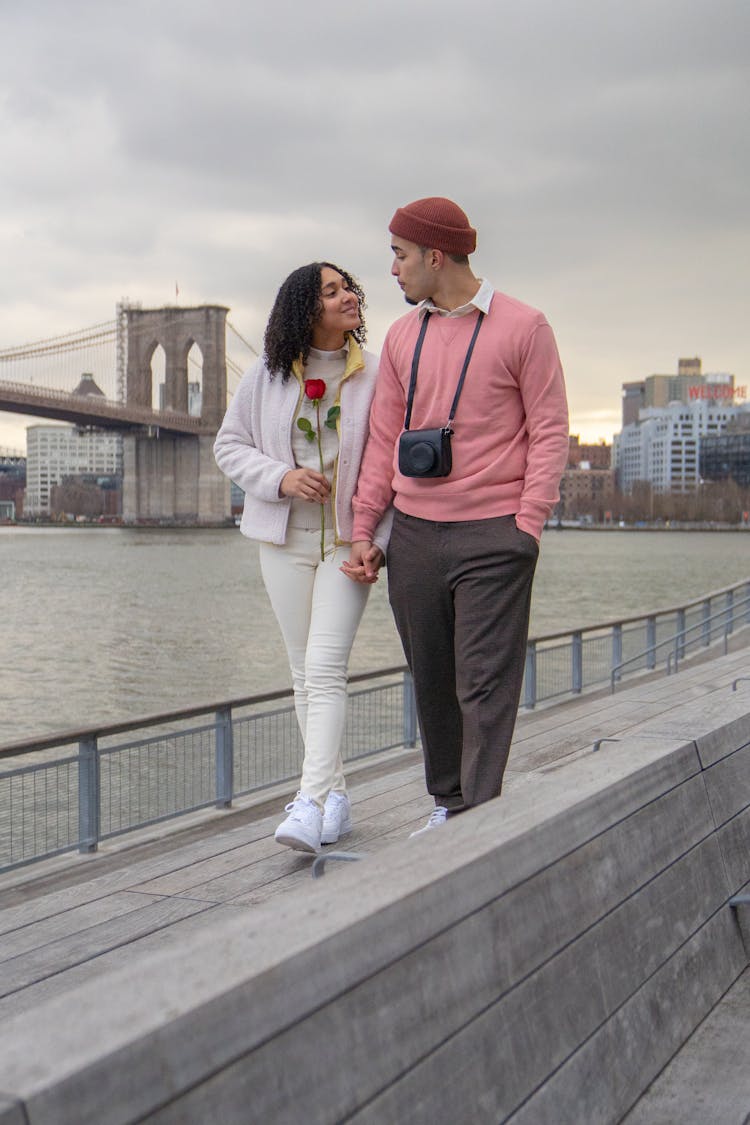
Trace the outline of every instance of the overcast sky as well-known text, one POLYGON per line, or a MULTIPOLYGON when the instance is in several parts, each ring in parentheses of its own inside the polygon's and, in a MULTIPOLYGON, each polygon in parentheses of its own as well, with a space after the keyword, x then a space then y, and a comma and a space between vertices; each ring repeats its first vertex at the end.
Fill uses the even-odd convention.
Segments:
MULTIPOLYGON (((461 0, 333 0, 254 2, 176 0, 0 0, 0 349, 111 319, 124 294, 148 307, 178 302, 227 304, 234 325, 259 348, 270 304, 285 274, 303 262, 327 257, 358 275, 367 292, 370 347, 378 351, 389 323, 405 310, 390 270, 388 223, 396 206, 426 195, 449 195, 462 205, 480 234, 473 270, 501 290, 544 310, 555 330, 567 377, 573 432, 593 441, 619 430, 621 382, 676 369, 678 356, 701 355, 705 371, 733 371, 739 385, 750 384, 748 144, 750 5, 747 0, 461 0)), ((24 448, 23 430, 11 415, 0 415, 0 445, 24 448)))

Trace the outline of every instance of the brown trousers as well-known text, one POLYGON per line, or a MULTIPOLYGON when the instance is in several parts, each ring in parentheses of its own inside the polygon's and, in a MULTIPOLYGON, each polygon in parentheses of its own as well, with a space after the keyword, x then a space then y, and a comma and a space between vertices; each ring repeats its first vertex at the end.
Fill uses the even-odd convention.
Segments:
POLYGON ((523 678, 533 576, 538 555, 537 540, 517 528, 513 515, 480 520, 439 524, 396 512, 388 552, 389 598, 413 680, 424 754, 427 788, 437 804, 456 812, 499 796, 514 728, 523 678))

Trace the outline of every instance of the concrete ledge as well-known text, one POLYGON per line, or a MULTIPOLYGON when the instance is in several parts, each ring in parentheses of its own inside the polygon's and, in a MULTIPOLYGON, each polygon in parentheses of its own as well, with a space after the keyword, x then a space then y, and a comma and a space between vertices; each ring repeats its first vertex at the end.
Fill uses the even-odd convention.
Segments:
POLYGON ((117 1125, 132 1122, 247 1122, 248 1118, 279 1123, 296 1119, 300 1104, 308 1121, 512 1121, 526 1125, 618 1121, 748 965, 739 923, 727 900, 748 880, 746 845, 750 822, 746 788, 748 725, 731 700, 682 706, 676 718, 654 717, 632 736, 559 766, 540 769, 510 802, 502 799, 467 813, 430 836, 395 844, 360 864, 342 865, 311 885, 305 902, 281 900, 217 925, 178 955, 153 954, 134 971, 115 972, 77 991, 75 1034, 70 1033, 71 997, 61 995, 6 1023, 0 1067, 0 1123, 23 1104, 26 1125, 117 1125))

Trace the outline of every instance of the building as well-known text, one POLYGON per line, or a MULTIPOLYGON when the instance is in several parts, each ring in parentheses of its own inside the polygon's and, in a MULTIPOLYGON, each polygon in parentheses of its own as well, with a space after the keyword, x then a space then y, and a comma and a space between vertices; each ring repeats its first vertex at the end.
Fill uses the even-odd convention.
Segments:
POLYGON ((589 469, 609 469, 611 465, 612 448, 603 440, 597 443, 580 443, 578 435, 569 435, 569 442, 568 469, 573 469, 585 463, 589 469))
POLYGON ((23 500, 26 477, 26 459, 22 454, 9 451, 0 450, 0 521, 6 521, 20 518, 23 512, 23 500))
POLYGON ((622 383, 622 427, 638 423, 640 411, 645 407, 645 380, 635 382, 622 383))
POLYGON ((558 513, 561 519, 589 519, 595 522, 604 522, 612 508, 615 489, 615 471, 609 468, 597 468, 584 461, 576 468, 568 468, 563 474, 560 484, 560 499, 558 513))
POLYGON ((700 462, 702 441, 723 434, 734 419, 748 412, 748 406, 721 405, 718 400, 701 399, 688 403, 674 402, 664 408, 650 407, 642 409, 639 422, 625 427, 614 439, 614 461, 619 489, 629 493, 636 482, 649 482, 656 492, 690 492, 696 488, 701 478, 700 462))
POLYGON ((750 412, 744 412, 729 422, 724 432, 707 436, 702 440, 699 463, 701 477, 708 481, 732 481, 741 488, 750 488, 750 412))
POLYGON ((733 421, 747 413, 746 388, 735 386, 734 376, 728 373, 703 373, 701 357, 679 358, 677 374, 668 375, 654 374, 641 381, 623 384, 623 426, 613 443, 613 460, 619 488, 628 494, 637 482, 649 483, 655 491, 688 493, 696 489, 701 479, 701 447, 703 441, 721 435, 733 421))
MULTIPOLYGON (((118 432, 106 430, 82 429, 66 424, 42 424, 27 427, 27 469, 24 514, 27 519, 51 515, 53 489, 69 478, 105 479, 114 477, 121 481, 123 472, 122 437, 118 432)), ((90 373, 83 373, 72 394, 105 397, 90 373)))
POLYGON ((52 489, 68 478, 80 477, 107 478, 122 478, 122 439, 119 433, 110 431, 82 430, 67 424, 42 424, 27 427, 27 468, 24 513, 26 519, 51 515, 52 489))
POLYGON ((746 388, 735 387, 734 376, 728 373, 702 373, 702 360, 698 357, 678 359, 678 370, 676 374, 652 374, 641 381, 622 384, 622 427, 638 423, 642 410, 651 407, 664 408, 674 402, 688 404, 693 401, 706 400, 717 401, 727 404, 739 403, 746 398, 746 388))

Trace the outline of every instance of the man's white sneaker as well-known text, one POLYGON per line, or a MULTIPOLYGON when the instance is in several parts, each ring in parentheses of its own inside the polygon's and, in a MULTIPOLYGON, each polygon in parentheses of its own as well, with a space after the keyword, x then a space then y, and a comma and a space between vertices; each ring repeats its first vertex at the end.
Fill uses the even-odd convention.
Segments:
POLYGON ((321 839, 321 844, 332 844, 337 842, 341 837, 349 834, 352 829, 351 808, 349 799, 347 795, 330 791, 326 800, 323 813, 323 823, 321 839))
POLYGON ((320 849, 323 820, 322 812, 314 800, 299 792, 295 799, 284 808, 288 815, 275 831, 275 839, 278 843, 300 851, 315 853, 320 849))
POLYGON ((409 839, 428 832, 445 824, 448 812, 447 808, 440 806, 436 806, 429 818, 426 824, 422 828, 415 831, 410 834, 409 839))

